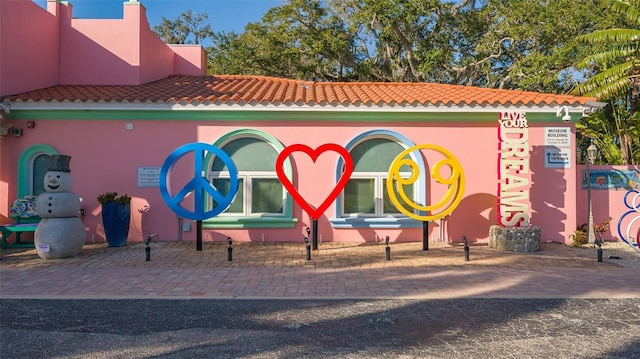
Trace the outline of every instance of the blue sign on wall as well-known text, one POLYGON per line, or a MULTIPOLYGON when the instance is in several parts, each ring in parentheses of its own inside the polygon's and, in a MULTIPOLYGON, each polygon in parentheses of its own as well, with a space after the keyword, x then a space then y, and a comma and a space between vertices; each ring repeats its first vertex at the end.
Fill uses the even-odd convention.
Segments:
MULTIPOLYGON (((640 188, 639 172, 634 170, 605 170, 595 169, 590 171, 591 173, 591 179, 590 184, 592 189, 615 189, 617 190, 622 189, 631 190, 640 188)), ((588 188, 587 180, 588 174, 586 170, 583 170, 582 175, 582 188, 584 189, 588 188)))

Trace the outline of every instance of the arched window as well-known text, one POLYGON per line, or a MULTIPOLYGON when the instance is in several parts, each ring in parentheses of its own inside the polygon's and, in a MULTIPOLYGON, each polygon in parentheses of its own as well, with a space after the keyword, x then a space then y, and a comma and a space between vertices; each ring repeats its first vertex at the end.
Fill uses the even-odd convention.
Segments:
MULTIPOLYGON (((208 228, 293 228, 298 219, 292 218, 292 201, 277 176, 275 165, 279 152, 284 149, 281 143, 271 136, 261 131, 250 129, 244 129, 231 132, 221 137, 214 145, 224 151, 232 160, 238 171, 238 192, 227 210, 206 222, 208 228)), ((229 172, 223 161, 218 158, 212 157, 207 160, 210 165, 209 178, 212 184, 224 195, 230 186, 229 172)), ((286 161, 284 171, 290 178, 292 171, 290 162, 286 161)), ((207 209, 213 208, 216 204, 210 197, 207 209)))
POLYGON ((53 148, 47 145, 39 144, 28 147, 20 156, 18 162, 18 197, 22 197, 28 195, 38 195, 44 192, 44 177, 48 169, 50 157, 52 155, 59 154, 53 148))
MULTIPOLYGON (((334 228, 366 228, 370 227, 383 228, 403 228, 418 227, 422 224, 402 214, 389 199, 386 188, 386 184, 389 168, 396 156, 406 149, 414 146, 413 142, 399 133, 387 130, 372 130, 361 134, 350 141, 344 148, 350 152, 354 166, 353 172, 342 193, 337 199, 335 217, 330 220, 334 228)), ((425 204, 426 187, 423 174, 414 184, 404 186, 404 192, 416 203, 425 204)), ((423 157, 418 152, 409 154, 407 158, 417 163, 422 174, 426 173, 423 157)), ((336 179, 342 175, 343 162, 340 158, 336 170, 336 179)), ((409 168, 402 167, 401 176, 410 176, 409 168)))
MULTIPOLYGON (((284 189, 277 176, 275 168, 275 163, 278 153, 270 144, 260 139, 251 137, 239 137, 225 144, 221 148, 232 160, 237 167, 239 184, 237 194, 230 206, 222 215, 258 216, 264 215, 284 216, 284 189)), ((213 162, 210 173, 210 179, 215 187, 225 195, 230 183, 228 169, 222 160, 216 158, 213 162)))
MULTIPOLYGON (((404 148, 398 143, 387 138, 370 138, 358 143, 350 152, 354 165, 354 169, 350 179, 344 189, 342 217, 372 217, 397 216, 401 213, 390 200, 387 194, 386 183, 389 168, 395 158, 404 148)), ((413 185, 408 185, 403 189, 408 196, 413 197, 413 185)), ((410 176, 410 172, 400 173, 406 177, 410 176)))

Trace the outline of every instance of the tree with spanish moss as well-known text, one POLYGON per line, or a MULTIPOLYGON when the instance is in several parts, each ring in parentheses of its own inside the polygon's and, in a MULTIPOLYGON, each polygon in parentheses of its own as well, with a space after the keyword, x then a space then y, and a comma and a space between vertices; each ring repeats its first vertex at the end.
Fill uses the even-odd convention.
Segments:
POLYGON ((154 26, 152 30, 167 44, 200 44, 206 38, 213 36, 211 25, 206 23, 208 17, 207 13, 195 14, 190 10, 185 11, 173 20, 169 20, 163 16, 161 18, 161 24, 154 26))

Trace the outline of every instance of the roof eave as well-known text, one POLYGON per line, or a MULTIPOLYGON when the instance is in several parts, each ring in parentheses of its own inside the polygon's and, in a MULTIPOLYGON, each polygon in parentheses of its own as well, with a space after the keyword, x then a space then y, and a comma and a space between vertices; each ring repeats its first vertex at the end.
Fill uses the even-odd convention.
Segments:
POLYGON ((343 112, 359 111, 366 112, 450 112, 467 113, 512 111, 535 112, 555 112, 559 106, 567 106, 571 112, 589 113, 604 107, 607 104, 588 100, 585 104, 575 103, 527 104, 491 105, 487 104, 459 105, 435 104, 397 104, 391 105, 369 104, 295 104, 282 104, 246 103, 241 104, 224 102, 225 103, 191 103, 143 102, 98 102, 88 101, 84 102, 54 101, 8 101, 3 102, 9 105, 12 110, 67 110, 90 111, 95 110, 106 111, 110 110, 119 111, 218 111, 319 111, 332 112, 336 111, 343 112))

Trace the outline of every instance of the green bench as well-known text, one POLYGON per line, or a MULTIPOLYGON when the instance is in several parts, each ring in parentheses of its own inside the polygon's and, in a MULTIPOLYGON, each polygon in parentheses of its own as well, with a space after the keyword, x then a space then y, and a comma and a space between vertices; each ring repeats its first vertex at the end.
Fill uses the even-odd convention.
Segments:
POLYGON ((27 232, 35 232, 37 225, 41 218, 37 214, 35 210, 35 204, 36 196, 28 195, 15 200, 10 209, 11 214, 10 216, 14 221, 14 223, 4 224, 0 224, 1 244, 1 248, 10 248, 14 247, 25 248, 33 248, 35 247, 33 242, 21 242, 21 234, 27 232), (15 240, 11 243, 8 241, 11 236, 15 236, 15 240))
POLYGON ((18 219, 15 224, 8 224, 0 225, 0 232, 2 236, 1 241, 1 248, 33 248, 35 247, 33 242, 21 242, 21 234, 25 232, 35 232, 38 222, 40 218, 36 218, 30 218, 25 221, 25 218, 18 219), (13 243, 9 243, 8 238, 13 235, 15 236, 15 240, 13 243))

